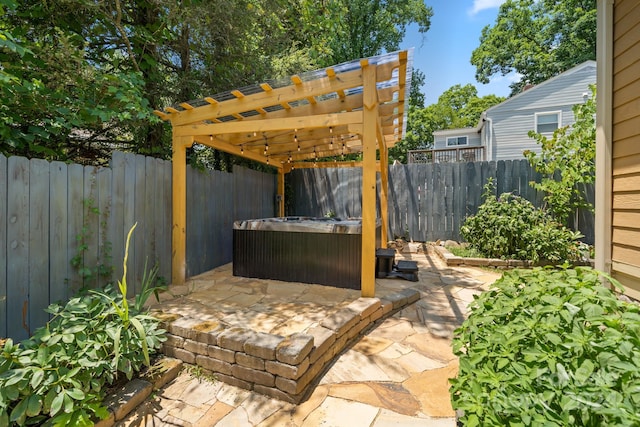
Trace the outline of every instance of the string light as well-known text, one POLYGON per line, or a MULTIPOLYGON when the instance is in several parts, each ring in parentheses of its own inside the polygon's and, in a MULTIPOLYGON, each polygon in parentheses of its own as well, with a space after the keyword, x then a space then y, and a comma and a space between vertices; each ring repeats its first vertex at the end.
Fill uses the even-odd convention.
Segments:
POLYGON ((301 148, 298 140, 297 133, 297 128, 294 132, 294 141, 297 145, 297 151, 299 152, 301 148))
POLYGON ((333 149, 334 140, 333 129, 332 127, 329 127, 330 132, 331 136, 330 141, 330 149, 333 149))
POLYGON ((269 149, 269 147, 268 143, 265 142, 264 153, 262 154, 266 155, 269 149))
POLYGON ((266 160, 266 164, 269 165, 270 161, 269 157, 267 156, 266 160))
POLYGON ((290 153, 289 151, 288 162, 289 163, 291 163, 292 159, 291 151, 290 153))
POLYGON ((213 135, 210 135, 210 141, 213 141, 213 135))
POLYGON ((242 144, 241 147, 241 151, 240 149, 241 154, 244 154, 244 148, 242 144))

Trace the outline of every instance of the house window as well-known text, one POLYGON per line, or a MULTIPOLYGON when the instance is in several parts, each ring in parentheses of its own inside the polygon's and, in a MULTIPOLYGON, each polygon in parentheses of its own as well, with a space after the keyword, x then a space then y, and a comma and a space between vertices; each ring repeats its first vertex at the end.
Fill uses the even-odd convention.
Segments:
POLYGON ((460 136, 458 137, 448 137, 447 140, 446 145, 449 146, 457 146, 468 145, 467 138, 467 136, 460 136))
POLYGON ((551 112, 547 113, 535 113, 535 124, 537 133, 552 133, 559 128, 560 122, 560 112, 551 112))

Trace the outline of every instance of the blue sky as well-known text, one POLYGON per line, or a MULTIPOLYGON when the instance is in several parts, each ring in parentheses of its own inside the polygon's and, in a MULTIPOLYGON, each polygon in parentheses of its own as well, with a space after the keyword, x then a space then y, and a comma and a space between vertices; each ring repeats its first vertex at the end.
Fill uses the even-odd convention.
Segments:
POLYGON ((419 33, 416 26, 410 26, 407 30, 401 49, 414 47, 414 68, 420 69, 426 76, 426 83, 421 90, 426 96, 425 105, 433 104, 441 94, 455 84, 474 84, 478 90, 478 96, 493 94, 500 96, 508 96, 510 92, 509 86, 514 76, 493 76, 490 83, 485 85, 478 83, 475 79, 475 67, 470 64, 471 52, 478 46, 482 28, 487 25, 493 25, 497 16, 498 8, 505 0, 426 0, 426 4, 432 7, 434 14, 432 18, 430 30, 424 35, 419 33))

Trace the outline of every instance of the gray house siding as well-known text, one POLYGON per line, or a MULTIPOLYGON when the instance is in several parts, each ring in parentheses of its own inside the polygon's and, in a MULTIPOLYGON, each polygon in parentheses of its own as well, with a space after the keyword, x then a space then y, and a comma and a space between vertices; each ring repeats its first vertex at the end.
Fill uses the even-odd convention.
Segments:
POLYGON ((529 150, 539 152, 539 146, 533 139, 528 136, 528 132, 535 129, 535 121, 536 113, 560 112, 560 127, 574 124, 573 105, 584 102, 584 94, 589 93, 589 84, 595 84, 596 68, 595 62, 591 61, 576 67, 575 71, 562 74, 487 110, 486 115, 488 126, 484 126, 482 132, 483 140, 489 144, 489 160, 505 160, 522 158, 524 150, 529 150))
POLYGON ((467 145, 459 146, 460 147, 465 147, 482 146, 482 141, 481 136, 477 129, 474 128, 469 131, 465 132, 465 130, 461 129, 460 132, 450 133, 443 134, 443 133, 434 132, 434 143, 433 148, 436 149, 457 148, 454 146, 446 146, 447 138, 456 137, 467 136, 467 145))
MULTIPOLYGON (((596 61, 587 61, 526 91, 514 96, 484 112, 478 128, 448 129, 433 132, 434 138, 434 149, 452 148, 446 146, 446 137, 467 135, 469 143, 467 147, 486 146, 486 160, 511 160, 524 158, 523 152, 527 150, 539 152, 540 148, 534 139, 530 138, 528 133, 536 128, 536 117, 542 113, 559 112, 558 128, 574 124, 573 106, 585 101, 585 95, 591 95, 589 86, 596 83, 596 61)), ((552 137, 552 131, 545 134, 552 137)))

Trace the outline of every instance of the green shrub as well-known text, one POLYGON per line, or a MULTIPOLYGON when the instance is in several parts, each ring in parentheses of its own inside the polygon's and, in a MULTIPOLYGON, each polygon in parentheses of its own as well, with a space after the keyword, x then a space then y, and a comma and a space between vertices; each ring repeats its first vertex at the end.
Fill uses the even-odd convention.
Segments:
MULTIPOLYGON (((165 338, 158 320, 138 310, 145 302, 129 307, 126 298, 126 281, 124 277, 119 283, 120 293, 109 287, 102 292, 93 292, 73 298, 63 307, 53 304, 46 310, 54 316, 46 326, 38 329, 30 339, 16 345, 8 339, 0 353, 0 426, 33 424, 82 426, 93 424, 91 419, 105 418, 108 414, 102 404, 105 386, 113 383, 117 376, 123 374, 129 379, 144 365, 149 366, 149 353, 160 347, 165 338)), ((150 282, 143 284, 143 289, 148 290, 150 282)), ((130 236, 132 229, 127 240, 127 253, 130 236)), ((125 274, 126 278, 126 258, 125 254, 125 274)))
POLYGON ((476 215, 468 217, 461 228, 461 235, 469 243, 471 248, 476 249, 485 256, 491 258, 513 259, 561 263, 565 261, 575 261, 580 257, 577 240, 581 235, 568 229, 556 222, 543 211, 534 207, 530 202, 523 198, 510 193, 504 193, 498 198, 493 193, 493 186, 491 180, 484 187, 483 197, 484 201, 476 215))
POLYGON ((640 306, 619 301, 613 292, 600 283, 603 273, 585 267, 555 270, 539 268, 506 272, 493 289, 483 294, 472 303, 470 316, 455 333, 454 352, 461 358, 458 377, 452 380, 451 395, 454 409, 464 412, 459 421, 466 426, 623 426, 640 425, 640 306))

